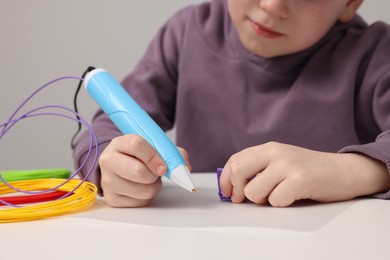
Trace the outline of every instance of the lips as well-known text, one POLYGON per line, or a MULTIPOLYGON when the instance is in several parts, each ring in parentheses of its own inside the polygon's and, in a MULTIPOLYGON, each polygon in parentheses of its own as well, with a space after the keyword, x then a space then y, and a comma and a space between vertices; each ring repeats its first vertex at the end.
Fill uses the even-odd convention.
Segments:
POLYGON ((278 38, 282 36, 284 35, 280 33, 276 31, 275 31, 270 28, 263 26, 251 20, 250 21, 251 26, 256 34, 265 38, 272 39, 278 38))

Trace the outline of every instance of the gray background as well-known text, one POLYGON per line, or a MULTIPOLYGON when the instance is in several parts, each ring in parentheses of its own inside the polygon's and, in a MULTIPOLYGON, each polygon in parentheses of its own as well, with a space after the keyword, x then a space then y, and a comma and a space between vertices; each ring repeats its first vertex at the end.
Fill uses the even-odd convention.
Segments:
MULTIPOLYGON (((10 0, 0 0, 0 71, 1 75, 0 112, 0 123, 5 122, 21 102, 40 86, 53 79, 62 76, 80 76, 88 65, 108 69, 119 81, 129 72, 143 53, 147 44, 164 21, 177 10, 185 5, 202 2, 202 0, 133 1, 110 1, 96 0, 74 1, 36 0, 32 1, 10 0)), ((46 116, 26 119, 14 126, 0 141, 0 170, 58 167, 73 168, 70 145, 70 140, 77 128, 76 123, 66 119, 46 116)), ((78 82, 74 80, 66 80, 51 86, 32 99, 22 111, 26 112, 31 109, 41 105, 59 104, 73 108, 73 96, 78 82)), ((390 7, 390 2, 378 0, 365 1, 359 13, 370 23, 379 20, 390 21, 387 11, 390 7)), ((85 92, 81 90, 78 101, 80 114, 89 121, 97 107, 85 92)))

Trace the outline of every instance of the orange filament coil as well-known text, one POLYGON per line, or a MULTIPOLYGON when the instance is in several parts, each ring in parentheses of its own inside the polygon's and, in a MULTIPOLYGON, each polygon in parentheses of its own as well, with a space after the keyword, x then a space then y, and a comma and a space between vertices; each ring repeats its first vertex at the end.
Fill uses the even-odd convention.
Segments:
MULTIPOLYGON (((35 180, 31 180, 10 182, 9 184, 18 189, 26 191, 39 191, 46 190, 61 185, 57 190, 67 192, 74 191, 68 197, 43 203, 39 203, 16 208, 12 208, 8 207, 4 209, 0 209, 0 223, 4 223, 25 221, 34 220, 57 216, 77 211, 88 207, 95 202, 97 194, 97 187, 93 184, 87 181, 83 182, 80 180, 69 180, 66 184, 64 179, 37 179, 35 180), (74 189, 79 185, 78 189, 74 189)), ((0 195, 11 194, 16 191, 2 183, 0 183, 0 195)))

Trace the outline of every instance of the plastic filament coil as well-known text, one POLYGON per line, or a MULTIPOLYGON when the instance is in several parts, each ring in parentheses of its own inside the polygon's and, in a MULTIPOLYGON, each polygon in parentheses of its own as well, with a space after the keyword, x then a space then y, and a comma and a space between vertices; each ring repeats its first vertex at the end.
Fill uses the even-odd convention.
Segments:
MULTIPOLYGON (((69 192, 73 190, 73 193, 67 197, 43 203, 34 204, 32 205, 14 208, 8 208, 0 210, 0 223, 16 222, 34 220, 66 214, 85 208, 93 204, 96 199, 97 191, 97 187, 93 184, 89 182, 81 182, 81 180, 70 180, 63 185, 64 179, 38 179, 36 180, 31 180, 11 182, 12 186, 27 191, 31 191, 46 190, 58 185, 62 185, 57 190, 65 192, 69 192), (78 189, 74 189, 79 185, 78 189)), ((15 190, 11 189, 5 183, 0 183, 0 195, 10 194, 15 192, 15 190)))

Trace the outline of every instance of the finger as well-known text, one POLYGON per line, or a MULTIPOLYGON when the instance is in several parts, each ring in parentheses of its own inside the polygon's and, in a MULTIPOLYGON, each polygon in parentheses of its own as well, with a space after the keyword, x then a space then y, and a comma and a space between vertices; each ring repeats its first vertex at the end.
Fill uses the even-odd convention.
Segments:
POLYGON ((251 147, 240 152, 234 155, 229 159, 222 172, 221 179, 221 191, 224 196, 231 196, 233 201, 238 202, 243 201, 245 197, 244 192, 244 188, 250 179, 251 179, 267 167, 268 161, 264 158, 261 157, 261 153, 259 147, 251 147))
POLYGON ((307 194, 305 184, 298 178, 287 178, 278 185, 275 188, 269 195, 268 200, 271 205, 275 207, 285 207, 289 206, 298 200, 305 199, 311 197, 307 194))
POLYGON ((163 176, 167 171, 167 167, 165 163, 158 153, 145 139, 138 135, 134 135, 130 134, 131 135, 125 135, 120 138, 116 138, 111 141, 115 142, 115 146, 119 152, 135 157, 141 161, 155 174, 159 176, 163 176))
POLYGON ((155 182, 159 177, 149 170, 142 162, 135 158, 121 153, 115 153, 115 157, 106 156, 107 153, 102 153, 99 159, 100 168, 104 171, 104 175, 110 174, 114 174, 118 175, 122 178, 135 182, 143 184, 150 184, 155 182), (112 163, 113 160, 116 163, 112 163))
POLYGON ((232 176, 236 174, 236 176, 239 172, 243 172, 244 165, 242 164, 245 159, 245 150, 242 151, 237 153, 231 156, 223 168, 220 178, 220 185, 221 191, 223 196, 230 197, 231 197, 233 193, 233 189, 232 176))
POLYGON ((139 200, 131 198, 126 196, 115 194, 108 194, 104 196, 104 198, 108 205, 112 207, 122 208, 127 207, 135 208, 136 207, 144 207, 150 204, 152 200, 139 200))
POLYGON ((108 196, 121 195, 135 199, 140 200, 149 200, 155 197, 161 190, 162 186, 162 182, 160 178, 153 183, 149 184, 143 184, 137 183, 121 178, 120 176, 111 174, 112 175, 102 175, 101 182, 105 197, 108 193, 108 196))
POLYGON ((184 159, 187 166, 190 171, 192 171, 192 166, 190 165, 189 158, 188 154, 186 150, 180 147, 178 147, 179 152, 180 152, 183 157, 183 159, 184 159))
POLYGON ((268 198, 272 191, 283 181, 285 177, 280 173, 275 171, 270 168, 267 168, 257 175, 245 186, 244 191, 245 197, 251 201, 257 204, 263 204, 268 202, 268 198))

